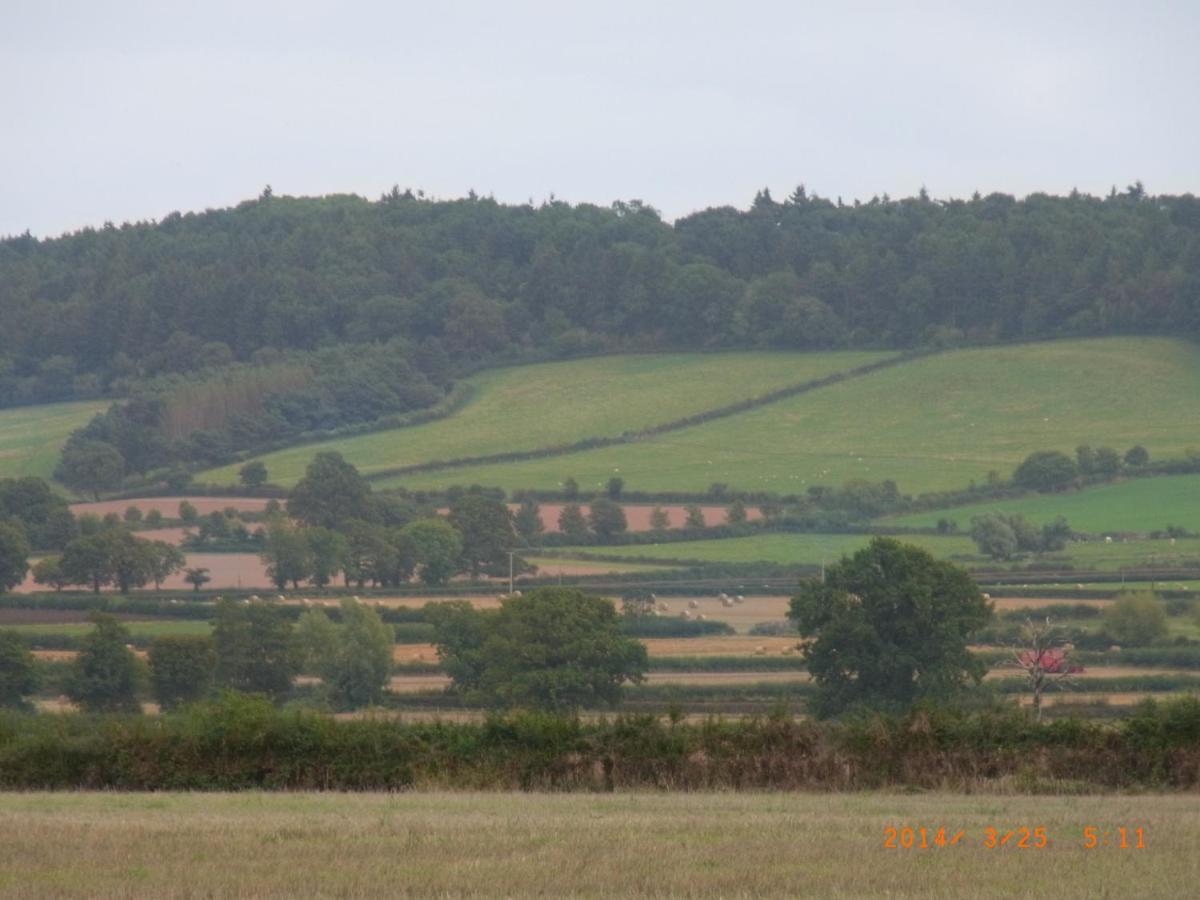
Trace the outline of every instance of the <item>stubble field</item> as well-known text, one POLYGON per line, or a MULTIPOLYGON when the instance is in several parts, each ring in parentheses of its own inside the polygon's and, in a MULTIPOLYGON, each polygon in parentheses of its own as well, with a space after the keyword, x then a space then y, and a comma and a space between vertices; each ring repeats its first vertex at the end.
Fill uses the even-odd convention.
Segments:
POLYGON ((0 897, 375 897, 379 896, 732 897, 778 896, 935 898, 1054 897, 1058 899, 1107 897, 1175 898, 1192 895, 1200 873, 1200 807, 1188 796, 1082 796, 694 793, 572 795, 418 792, 402 794, 0 794, 0 897), (885 849, 885 828, 906 826, 963 835, 956 845, 923 849, 885 849), (1043 850, 984 846, 988 827, 1002 834, 1021 827, 1045 829, 1050 843, 1043 850), (1084 826, 1114 835, 1119 827, 1144 829, 1145 849, 1084 848, 1084 826))

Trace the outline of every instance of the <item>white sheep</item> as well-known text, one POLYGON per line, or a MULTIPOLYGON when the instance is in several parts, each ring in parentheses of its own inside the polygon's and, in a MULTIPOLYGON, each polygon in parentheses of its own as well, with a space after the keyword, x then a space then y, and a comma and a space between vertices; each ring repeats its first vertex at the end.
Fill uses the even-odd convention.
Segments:
POLYGON ((688 601, 688 609, 698 609, 699 605, 698 601, 694 599, 688 601))

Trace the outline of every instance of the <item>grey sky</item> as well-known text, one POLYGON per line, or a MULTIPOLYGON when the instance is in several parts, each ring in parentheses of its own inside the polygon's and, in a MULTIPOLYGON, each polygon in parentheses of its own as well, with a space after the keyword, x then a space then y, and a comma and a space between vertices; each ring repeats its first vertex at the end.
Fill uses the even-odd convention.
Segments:
POLYGON ((644 199, 672 218, 715 204, 746 206, 759 186, 783 196, 801 181, 824 196, 905 195, 925 185, 936 198, 974 192, 1105 191, 1141 178, 1153 193, 1200 192, 1200 2, 810 3, 796 2, 501 2, 167 2, 1 0, 0 16, 0 234, 41 234, 235 203, 272 184, 277 194, 356 192, 373 198, 395 184, 453 197, 472 189, 505 201, 644 199))

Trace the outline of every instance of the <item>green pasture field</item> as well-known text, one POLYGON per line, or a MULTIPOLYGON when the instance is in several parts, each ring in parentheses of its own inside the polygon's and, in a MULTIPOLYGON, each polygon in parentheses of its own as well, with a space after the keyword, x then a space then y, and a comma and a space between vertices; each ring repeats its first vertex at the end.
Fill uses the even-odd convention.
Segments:
POLYGON ((1147 532, 1165 530, 1169 524, 1200 532, 1200 474, 1137 478, 1065 493, 1047 494, 954 507, 881 520, 885 524, 921 527, 933 527, 943 518, 957 522, 962 530, 969 529, 972 517, 991 512, 998 512, 1008 515, 1020 514, 1036 524, 1048 522, 1059 516, 1065 516, 1075 530, 1091 533, 1118 532, 1147 532))
POLYGON ((1192 895, 1200 875, 1200 806, 1188 795, 1023 796, 1010 794, 778 793, 623 793, 613 794, 420 793, 257 793, 230 794, 26 793, 0 795, 0 840, 5 848, 0 894, 54 898, 111 896, 169 898, 202 896, 475 897, 808 897, 979 898, 1054 897, 1058 900, 1103 897, 1176 898, 1192 895), (985 846, 989 827, 1000 837, 1014 828, 1045 828, 1047 847, 1021 849, 1015 839, 991 849, 985 846), (928 849, 885 848, 886 829, 926 828, 928 849), (1144 849, 1120 849, 1118 829, 1124 827, 1132 845, 1141 827, 1144 849), (1085 850, 1085 826, 1107 837, 1108 844, 1085 850), (933 845, 940 828, 946 828, 946 847, 933 845))
MULTIPOLYGON (((123 623, 133 639, 149 639, 160 636, 199 635, 209 635, 211 631, 210 623, 206 621, 181 619, 165 619, 157 621, 132 621, 123 623)), ((79 622, 77 623, 39 623, 6 625, 0 626, 4 630, 14 630, 25 635, 50 635, 70 637, 81 637, 90 633, 95 628, 91 623, 79 622)))
POLYGON ((69 433, 86 424, 93 416, 107 407, 108 402, 84 402, 49 404, 0 410, 0 478, 36 476, 49 480, 58 463, 60 450, 69 433))
POLYGON ((698 492, 719 481, 738 489, 801 493, 813 484, 839 485, 852 478, 895 480, 905 493, 962 488, 994 471, 1006 477, 1029 452, 1051 448, 1074 454, 1075 446, 1147 447, 1154 458, 1180 456, 1200 443, 1200 347, 1191 342, 1167 338, 1102 338, 963 350, 923 358, 743 413, 636 443, 540 460, 420 473, 382 483, 428 489, 474 483, 507 488, 553 488, 570 475, 589 488, 618 473, 632 490, 698 492))
MULTIPOLYGON (((450 417, 421 425, 289 448, 262 457, 275 484, 290 485, 301 477, 308 462, 318 452, 335 449, 364 473, 425 462, 555 446, 592 437, 608 437, 666 422, 885 358, 890 354, 867 352, 789 353, 741 353, 624 355, 490 370, 469 378, 475 392, 465 407, 450 417)), ((197 480, 212 483, 237 483, 238 464, 201 473, 197 480)))
MULTIPOLYGON (((823 561, 831 564, 865 546, 871 539, 870 535, 852 534, 770 533, 747 537, 611 547, 570 547, 561 549, 563 556, 584 559, 597 556, 618 556, 648 560, 656 559, 738 563, 763 562, 782 564, 819 564, 823 561)), ((942 558, 974 557, 976 548, 970 539, 962 536, 905 535, 899 540, 919 546, 942 558)))
POLYGON ((1094 570, 1116 570, 1142 566, 1149 566, 1169 568, 1188 566, 1200 566, 1200 538, 1176 539, 1173 545, 1169 539, 1149 540, 1114 540, 1111 544, 1100 540, 1068 544, 1064 552, 1052 554, 1051 559, 1065 558, 1076 568, 1094 570))

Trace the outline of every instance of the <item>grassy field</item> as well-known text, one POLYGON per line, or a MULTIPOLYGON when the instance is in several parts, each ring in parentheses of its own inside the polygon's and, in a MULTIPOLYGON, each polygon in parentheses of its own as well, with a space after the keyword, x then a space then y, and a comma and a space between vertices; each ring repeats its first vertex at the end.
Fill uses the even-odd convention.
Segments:
MULTIPOLYGON (((866 545, 870 539, 869 535, 850 534, 769 533, 755 536, 715 540, 703 540, 614 547, 587 547, 561 548, 564 556, 585 559, 594 556, 618 555, 648 560, 673 559, 702 562, 767 562, 785 564, 809 564, 832 563, 866 545)), ((925 548, 938 556, 948 558, 967 557, 975 555, 975 546, 969 538, 961 536, 905 535, 900 540, 925 548)))
MULTIPOLYGON (((428 461, 533 449, 640 429, 884 358, 888 354, 860 352, 792 354, 743 353, 616 356, 491 370, 468 379, 476 391, 466 407, 448 418, 418 426, 291 448, 261 457, 274 483, 294 484, 315 452, 336 449, 365 473, 428 461)), ((199 480, 212 483, 236 483, 238 464, 199 474, 199 480)), ((559 482, 570 473, 562 472, 554 476, 559 482)))
POLYGON ((1067 797, 982 795, 680 793, 599 795, 417 792, 401 794, 0 794, 0 840, 5 848, 0 894, 13 897, 316 897, 432 896, 715 897, 781 896, 926 898, 1105 897, 1175 898, 1192 895, 1200 870, 1200 808, 1191 796, 1119 795, 1067 797), (885 849, 885 828, 963 831, 957 845, 927 849, 885 849), (1050 841, 1045 849, 985 848, 987 829, 1007 830, 1044 827, 1050 841), (1117 828, 1143 828, 1145 849, 1084 848, 1084 827, 1113 835, 1117 828))
POLYGON ((1038 524, 1050 521, 1060 515, 1065 516, 1075 530, 1092 533, 1115 532, 1147 532, 1165 529, 1169 523, 1200 532, 1200 475, 1139 478, 1068 493, 1041 495, 924 512, 886 520, 888 524, 924 527, 934 526, 943 518, 956 521, 963 530, 969 529, 971 518, 989 512, 1000 512, 1008 515, 1019 514, 1038 524))
POLYGON ((814 483, 836 485, 852 478, 895 479, 905 493, 964 487, 972 480, 983 481, 992 469, 1006 476, 1028 453, 1042 448, 1072 452, 1080 443, 1122 449, 1141 443, 1156 457, 1177 456, 1200 443, 1195 424, 1200 418, 1200 347, 1190 342, 1163 338, 1107 338, 964 350, 921 359, 738 415, 640 442, 544 460, 423 473, 394 481, 415 488, 477 483, 508 488, 553 487, 568 475, 587 485, 602 482, 618 470, 630 488, 648 490, 702 490, 717 481, 739 488, 801 492, 814 483))
MULTIPOLYGON (((208 635, 212 632, 208 621, 181 619, 164 619, 155 621, 134 621, 121 623, 127 627, 133 639, 147 639, 167 635, 208 635)), ((2 626, 7 630, 13 630, 26 635, 52 635, 68 637, 81 637, 92 632, 94 627, 91 623, 85 622, 62 623, 8 624, 2 626)))
POLYGON ((0 478, 35 476, 49 479, 58 462, 60 448, 70 432, 84 425, 97 413, 106 408, 108 402, 75 402, 0 410, 0 478))
POLYGON ((1187 565, 1200 565, 1200 538, 1177 539, 1173 545, 1170 540, 1117 540, 1110 544, 1100 541, 1093 541, 1069 544, 1062 554, 1054 554, 1055 558, 1062 556, 1078 569, 1109 570, 1125 569, 1138 566, 1175 567, 1187 565))

